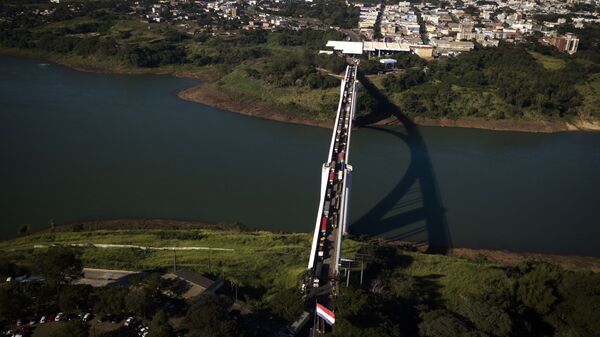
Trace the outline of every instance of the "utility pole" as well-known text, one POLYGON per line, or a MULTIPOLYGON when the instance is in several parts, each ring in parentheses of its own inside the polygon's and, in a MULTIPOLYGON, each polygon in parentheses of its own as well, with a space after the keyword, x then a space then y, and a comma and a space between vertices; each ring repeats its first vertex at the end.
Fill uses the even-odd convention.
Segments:
POLYGON ((316 326, 318 325, 316 325, 317 319, 317 315, 315 311, 314 317, 312 331, 312 337, 316 336, 315 335, 316 326))
POLYGON ((363 282, 363 276, 364 264, 364 260, 365 259, 361 258, 361 266, 360 283, 361 287, 363 282))
POLYGON ((177 271, 176 262, 177 264, 176 257, 176 251, 177 250, 173 249, 173 271, 174 273, 177 271))
POLYGON ((349 281, 350 275, 351 270, 348 270, 346 282, 346 287, 350 286, 349 285, 349 281))

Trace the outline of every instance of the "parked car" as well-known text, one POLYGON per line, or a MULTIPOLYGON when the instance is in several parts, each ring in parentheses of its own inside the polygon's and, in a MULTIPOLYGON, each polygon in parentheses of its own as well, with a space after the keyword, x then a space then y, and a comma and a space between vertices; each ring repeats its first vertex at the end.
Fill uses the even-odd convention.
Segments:
POLYGON ((58 322, 59 321, 63 321, 67 320, 67 318, 65 314, 66 313, 61 312, 57 314, 54 321, 58 322))
POLYGON ((88 312, 89 313, 85 313, 81 319, 83 322, 87 322, 91 320, 93 318, 93 314, 88 312))
POLYGON ((23 333, 24 334, 30 334, 32 332, 32 328, 30 326, 26 325, 23 325, 19 327, 19 332, 23 333))
POLYGON ((137 320, 135 319, 137 318, 132 317, 128 317, 125 321, 124 326, 136 325, 135 324, 137 320))

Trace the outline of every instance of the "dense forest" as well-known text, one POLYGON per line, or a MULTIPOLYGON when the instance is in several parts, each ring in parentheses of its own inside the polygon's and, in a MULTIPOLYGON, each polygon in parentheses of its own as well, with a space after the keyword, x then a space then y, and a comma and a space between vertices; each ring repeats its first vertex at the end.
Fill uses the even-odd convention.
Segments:
POLYGON ((494 268, 483 260, 473 265, 465 264, 460 266, 462 275, 447 276, 441 273, 433 273, 426 267, 416 265, 411 256, 399 252, 395 247, 385 246, 370 246, 368 253, 375 257, 365 273, 370 279, 361 287, 341 288, 341 294, 334 302, 338 321, 334 329, 335 336, 425 336, 430 337, 449 336, 497 337, 510 336, 600 336, 600 325, 596 314, 600 309, 600 274, 569 272, 548 263, 525 263, 512 267, 494 268))
MULTIPOLYGON (((407 56, 398 57, 399 64, 406 69, 399 74, 386 76, 382 82, 386 94, 391 97, 401 110, 410 116, 445 117, 477 116, 496 118, 520 118, 527 117, 535 119, 572 117, 577 116, 585 98, 576 87, 595 77, 600 71, 600 26, 576 30, 582 40, 579 52, 573 56, 562 54, 550 47, 541 45, 535 41, 521 45, 503 44, 497 48, 489 48, 477 47, 474 51, 451 58, 441 59, 426 63, 407 56), (549 68, 542 62, 546 60, 556 60, 560 62, 558 67, 549 68)), ((593 112, 600 118, 600 112, 596 108, 593 112)))

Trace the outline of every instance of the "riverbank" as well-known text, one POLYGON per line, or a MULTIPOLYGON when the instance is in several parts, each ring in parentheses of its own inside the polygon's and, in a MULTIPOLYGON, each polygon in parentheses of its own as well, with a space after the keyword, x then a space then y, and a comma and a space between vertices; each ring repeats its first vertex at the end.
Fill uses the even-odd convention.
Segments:
MULTIPOLYGON (((207 105, 242 114, 265 119, 305 125, 332 128, 334 121, 328 122, 318 121, 288 113, 266 104, 260 104, 254 103, 250 105, 242 100, 238 100, 234 95, 222 92, 215 83, 204 83, 182 91, 177 95, 184 100, 207 105)), ((542 133, 549 133, 573 131, 600 131, 600 123, 580 120, 571 123, 560 120, 543 121, 523 120, 494 120, 472 117, 453 119, 444 118, 436 119, 417 117, 411 120, 417 125, 426 126, 468 128, 482 129, 494 131, 508 131, 542 133)), ((375 123, 376 125, 401 126, 400 122, 394 116, 375 123)))
MULTIPOLYGON (((212 231, 238 233, 247 232, 249 236, 253 233, 270 233, 270 235, 299 235, 309 242, 312 235, 305 233, 295 233, 275 232, 253 229, 236 223, 212 224, 203 222, 168 219, 110 219, 106 220, 99 220, 81 221, 57 226, 51 229, 43 230, 32 234, 30 236, 43 238, 49 235, 72 233, 76 236, 102 231, 114 232, 125 231, 136 235, 154 231, 175 231, 182 233, 189 231, 200 231, 205 230, 212 231)), ((472 261, 492 263, 512 267, 527 261, 546 262, 560 266, 566 270, 600 272, 600 257, 553 254, 529 252, 518 252, 503 250, 477 249, 458 247, 452 247, 448 250, 447 255, 472 261)), ((371 238, 366 240, 356 241, 349 239, 351 251, 355 250, 357 242, 380 245, 390 244, 411 251, 417 251, 423 253, 427 252, 427 245, 404 241, 388 241, 377 238, 371 238)), ((126 237, 116 242, 132 244, 126 237)), ((152 241, 153 245, 161 246, 161 242, 152 241)), ((29 241, 26 236, 15 240, 22 240, 29 241)), ((91 243, 107 243, 103 242, 88 242, 91 243)), ((184 234, 180 237, 188 237, 184 234)), ((137 241, 132 243, 141 243, 137 241)))
MULTIPOLYGON (((200 70, 196 67, 183 65, 152 68, 144 68, 134 67, 97 60, 84 60, 79 57, 69 57, 30 50, 0 48, 0 55, 38 59, 42 59, 83 72, 89 72, 111 74, 129 74, 136 75, 143 74, 166 75, 198 79, 204 83, 180 91, 177 96, 183 100, 203 104, 232 112, 254 117, 282 122, 327 128, 333 128, 333 121, 326 121, 314 119, 304 115, 289 112, 265 102, 249 102, 232 93, 226 92, 219 87, 216 82, 219 78, 219 74, 213 69, 206 67, 200 70)), ((444 118, 436 119, 417 117, 412 120, 418 125, 425 126, 472 128, 496 131, 516 131, 521 132, 544 133, 575 131, 600 131, 600 122, 594 121, 579 120, 568 122, 559 119, 548 121, 518 120, 494 120, 472 117, 453 119, 444 118)), ((402 126, 397 119, 391 117, 375 124, 379 125, 402 126)))

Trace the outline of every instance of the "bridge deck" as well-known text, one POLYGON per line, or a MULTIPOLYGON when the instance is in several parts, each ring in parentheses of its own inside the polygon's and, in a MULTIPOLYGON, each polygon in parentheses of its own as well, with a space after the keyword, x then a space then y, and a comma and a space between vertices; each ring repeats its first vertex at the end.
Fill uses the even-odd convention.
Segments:
POLYGON ((310 271, 311 279, 312 295, 317 296, 323 295, 322 287, 329 289, 328 296, 335 296, 339 262, 341 257, 341 250, 342 238, 347 229, 349 195, 351 186, 351 176, 352 168, 348 163, 352 123, 356 106, 357 83, 357 64, 352 64, 347 67, 346 72, 341 84, 340 99, 327 160, 322 166, 320 202, 316 220, 315 228, 308 267, 310 271))

